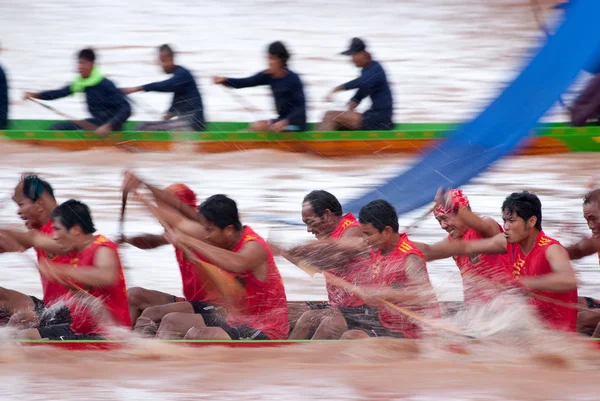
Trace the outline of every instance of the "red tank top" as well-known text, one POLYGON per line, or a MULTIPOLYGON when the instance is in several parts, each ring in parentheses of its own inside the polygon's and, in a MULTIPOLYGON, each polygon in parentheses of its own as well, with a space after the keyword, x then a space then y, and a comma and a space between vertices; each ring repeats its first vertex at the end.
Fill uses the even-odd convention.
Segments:
POLYGON ((248 271, 238 276, 240 281, 246 289, 246 297, 240 311, 232 312, 227 315, 227 324, 233 327, 245 326, 260 330, 272 340, 287 339, 289 332, 289 325, 286 295, 281 277, 268 244, 248 226, 244 226, 241 239, 238 244, 234 247, 233 252, 240 252, 248 242, 254 241, 260 244, 267 254, 268 262, 267 280, 262 282, 256 278, 252 272, 248 271))
MULTIPOLYGON (((552 272, 550 265, 545 256, 550 245, 556 244, 562 246, 559 242, 547 236, 541 230, 531 251, 525 256, 519 244, 515 244, 507 243, 507 253, 510 259, 512 266, 512 273, 514 278, 541 276, 552 272)), ((537 310, 543 322, 552 329, 576 332, 577 310, 556 305, 543 301, 535 299, 531 299, 531 303, 537 310)), ((535 293, 560 301, 568 303, 577 304, 578 300, 577 289, 562 293, 534 291, 535 293)))
MULTIPOLYGON (((97 287, 86 291, 91 297, 95 298, 94 302, 100 301, 116 325, 124 326, 131 329, 131 321, 128 308, 127 293, 125 280, 119 256, 117 250, 117 245, 101 235, 96 235, 92 244, 80 253, 72 252, 69 263, 77 268, 84 269, 93 266, 95 254, 102 247, 107 247, 114 251, 117 255, 118 261, 118 271, 119 277, 118 281, 114 286, 101 288, 97 287)), ((68 302, 72 320, 71 329, 75 334, 102 334, 106 332, 102 325, 103 322, 98 322, 98 315, 97 311, 84 307, 85 304, 77 302, 73 303, 68 302)), ((72 290, 70 300, 83 296, 78 291, 72 290)))
MULTIPOLYGON (((68 294, 69 290, 61 284, 57 282, 47 280, 44 276, 40 276, 43 290, 43 301, 45 305, 50 305, 54 303, 64 296, 68 294)), ((38 263, 40 263, 41 259, 47 259, 55 263, 68 263, 70 259, 67 255, 51 255, 42 249, 34 248, 37 255, 38 263)), ((53 238, 53 230, 52 222, 50 219, 40 230, 40 234, 53 238)))
MULTIPOLYGON (((219 304, 219 292, 204 272, 204 270, 200 269, 192 262, 188 260, 182 250, 175 248, 176 258, 180 268, 182 278, 183 290, 183 295, 187 301, 200 301, 209 302, 215 304, 219 304)), ((209 263, 209 261, 198 253, 194 252, 195 256, 202 261, 209 263)), ((232 273, 223 271, 233 277, 236 276, 232 273)))
MULTIPOLYGON (((326 287, 331 308, 346 307, 353 307, 363 305, 364 301, 356 295, 347 291, 340 287, 335 286, 326 281, 326 287)), ((361 267, 365 268, 365 262, 356 260, 348 263, 348 265, 341 268, 328 270, 329 273, 342 279, 349 282, 353 282, 361 267)), ((355 216, 351 213, 344 215, 336 228, 329 237, 331 239, 340 239, 346 230, 352 227, 361 227, 355 216)))
MULTIPOLYGON (((372 268, 369 286, 389 287, 394 283, 398 283, 402 285, 410 284, 405 269, 405 259, 410 255, 415 255, 425 261, 423 254, 412 243, 408 238, 406 234, 401 234, 398 244, 394 251, 389 254, 384 256, 379 253, 371 253, 371 270, 372 268)), ((420 334, 419 326, 414 323, 410 318, 399 312, 382 304, 379 308, 379 317, 383 326, 393 331, 401 332, 405 338, 418 338, 420 334)), ((424 307, 407 306, 406 308, 411 310, 420 314, 426 314, 431 317, 439 317, 439 306, 436 299, 434 302, 424 307)))
MULTIPOLYGON (((510 283, 511 279, 511 273, 507 266, 505 255, 472 254, 468 255, 453 256, 453 258, 460 271, 463 283, 464 301, 468 303, 473 302, 486 302, 490 300, 492 294, 494 293, 493 284, 485 283, 488 281, 495 283, 510 283), (483 277, 486 280, 478 280, 483 277)), ((483 239, 483 235, 474 229, 469 228, 464 234, 461 240, 466 241, 483 239)), ((502 232, 502 228, 498 223, 498 226, 502 232)), ((449 235, 448 239, 452 240, 449 235)))

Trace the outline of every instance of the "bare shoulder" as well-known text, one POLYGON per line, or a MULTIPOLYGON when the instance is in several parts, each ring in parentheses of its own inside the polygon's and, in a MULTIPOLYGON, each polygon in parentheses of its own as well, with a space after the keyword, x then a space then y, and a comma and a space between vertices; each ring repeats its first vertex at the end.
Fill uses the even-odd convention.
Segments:
POLYGON ((267 260, 267 252, 264 245, 257 241, 251 240, 247 242, 239 252, 239 254, 250 256, 257 259, 262 259, 267 260))
POLYGON ((94 256, 94 264, 99 267, 116 266, 118 263, 119 258, 116 250, 110 247, 106 246, 101 246, 96 252, 94 256))
POLYGON ((342 235, 341 238, 355 237, 359 237, 362 238, 362 232, 360 228, 361 227, 353 226, 355 227, 350 227, 345 230, 342 235))

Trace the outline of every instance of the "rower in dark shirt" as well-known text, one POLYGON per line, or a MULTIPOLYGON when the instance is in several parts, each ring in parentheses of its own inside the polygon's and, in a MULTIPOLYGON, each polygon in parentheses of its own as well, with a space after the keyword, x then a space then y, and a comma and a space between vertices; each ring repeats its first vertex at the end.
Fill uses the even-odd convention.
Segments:
POLYGON ((81 121, 70 121, 55 123, 48 129, 61 131, 74 130, 94 130, 100 136, 106 136, 112 131, 119 131, 131 114, 131 108, 124 95, 111 80, 105 78, 95 65, 96 56, 92 49, 82 49, 78 55, 78 68, 80 76, 75 79, 73 83, 57 90, 53 90, 36 93, 26 92, 24 96, 26 100, 32 98, 44 100, 52 100, 62 98, 77 93, 85 93, 88 109, 92 117, 81 121))
POLYGON ((159 47, 159 60, 163 70, 167 74, 172 74, 172 77, 166 80, 152 83, 141 86, 121 89, 125 94, 129 94, 141 91, 172 92, 173 96, 172 104, 163 117, 163 121, 157 122, 142 123, 135 129, 141 131, 203 131, 205 128, 205 122, 203 104, 201 96, 194 77, 190 71, 174 62, 175 53, 169 45, 166 44, 159 47))
POLYGON ((250 128, 253 131, 270 131, 274 132, 291 131, 303 131, 307 130, 306 115, 306 104, 302 81, 299 76, 288 68, 287 63, 290 56, 284 44, 278 41, 270 44, 268 51, 268 60, 269 68, 250 77, 239 79, 227 78, 218 76, 213 78, 214 83, 237 89, 265 85, 270 85, 274 97, 278 118, 271 120, 253 122, 250 128))
POLYGON ((365 43, 360 38, 353 38, 349 49, 340 54, 351 55, 353 63, 362 69, 360 77, 338 86, 331 91, 327 98, 330 102, 334 93, 347 90, 358 89, 355 94, 349 102, 347 111, 329 111, 325 113, 323 120, 319 127, 319 131, 329 131, 342 129, 357 130, 393 130, 392 116, 393 112, 393 99, 385 71, 379 62, 373 60, 371 54, 367 52, 365 43), (365 97, 370 97, 372 104, 370 108, 362 114, 355 111, 355 109, 365 97))
POLYGON ((0 129, 6 129, 8 125, 8 110, 9 106, 8 91, 8 87, 6 75, 1 65, 0 66, 0 129))

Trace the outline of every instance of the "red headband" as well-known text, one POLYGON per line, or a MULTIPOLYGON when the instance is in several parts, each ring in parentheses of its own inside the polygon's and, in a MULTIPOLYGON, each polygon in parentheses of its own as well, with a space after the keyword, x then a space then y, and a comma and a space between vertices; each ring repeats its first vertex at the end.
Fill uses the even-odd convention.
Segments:
POLYGON ((437 206, 434 210, 434 216, 437 217, 457 212, 460 208, 469 207, 469 202, 467 196, 463 194, 462 189, 452 189, 445 194, 443 203, 437 206))

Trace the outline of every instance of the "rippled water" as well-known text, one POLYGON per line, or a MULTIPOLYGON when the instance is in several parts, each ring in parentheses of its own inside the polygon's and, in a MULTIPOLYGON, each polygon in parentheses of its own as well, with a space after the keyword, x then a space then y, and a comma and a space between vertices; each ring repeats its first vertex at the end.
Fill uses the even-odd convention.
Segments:
MULTIPOLYGON (((12 118, 56 118, 44 109, 18 100, 24 90, 53 88, 71 80, 74 72, 73 53, 83 46, 93 45, 99 52, 101 69, 122 87, 164 78, 154 63, 155 46, 168 41, 181 50, 179 62, 193 70, 201 86, 209 120, 243 121, 272 116, 272 102, 265 87, 240 91, 245 103, 210 83, 211 74, 243 76, 264 68, 264 47, 270 40, 284 40, 293 52, 292 68, 303 75, 309 102, 309 119, 316 122, 330 105, 321 100, 328 90, 358 73, 345 58, 336 55, 352 36, 363 36, 377 58, 383 62, 394 88, 397 121, 461 121, 472 117, 514 77, 528 51, 541 35, 528 0, 435 0, 315 1, 144 1, 84 3, 74 0, 21 2, 0 0, 1 62, 11 78, 12 118), (252 104, 261 111, 249 113, 244 104, 252 104)), ((314 344, 278 350, 185 350, 153 344, 138 352, 72 353, 0 348, 1 399, 111 399, 134 400, 160 397, 166 400, 208 399, 379 400, 596 400, 598 395, 597 369, 591 361, 578 365, 557 366, 549 358, 540 363, 518 347, 505 351, 483 344, 478 358, 434 351, 416 355, 401 342, 368 341, 349 344, 314 344)), ((0 156, 0 219, 4 225, 22 227, 9 196, 20 172, 36 170, 53 184, 59 201, 76 196, 90 205, 100 233, 116 236, 120 199, 119 189, 123 168, 133 168, 157 186, 185 181, 202 198, 221 191, 237 200, 244 221, 266 237, 276 237, 289 244, 311 238, 302 228, 271 226, 260 215, 298 216, 303 195, 316 188, 328 189, 345 202, 397 173, 412 161, 410 157, 386 156, 334 159, 265 151, 212 155, 190 154, 185 147, 168 153, 127 154, 113 149, 69 153, 2 142, 0 156)), ((599 175, 598 155, 571 155, 509 158, 464 188, 475 211, 499 219, 502 199, 511 192, 525 189, 537 191, 544 205, 544 231, 567 244, 587 233, 581 210, 581 198, 591 178, 599 175)), ((167 247, 149 252, 122 247, 129 286, 144 286, 180 295, 181 283, 173 252, 167 247)), ((3 273, 0 285, 40 296, 39 276, 21 255, 0 255, 3 273)), ((288 263, 278 260, 289 300, 325 299, 322 277, 310 278, 288 263)), ((429 263, 430 276, 441 300, 461 300, 460 276, 452 260, 429 263)), ((160 232, 160 226, 136 202, 129 202, 125 224, 127 233, 160 232)), ((168 105, 169 96, 137 93, 135 119, 155 118, 168 105)), ((580 294, 600 295, 597 258, 593 257, 574 263, 583 283, 580 294)), ((431 243, 445 236, 431 215, 410 233, 414 239, 431 243)), ((86 115, 81 97, 53 102, 58 109, 76 116, 86 115)), ((540 341, 540 347, 576 359, 580 350, 540 341)), ((411 223, 422 210, 400 217, 403 225, 411 223)), ((557 107, 546 118, 564 119, 564 111, 557 107)), ((348 97, 339 94, 335 107, 340 107, 348 97)))

